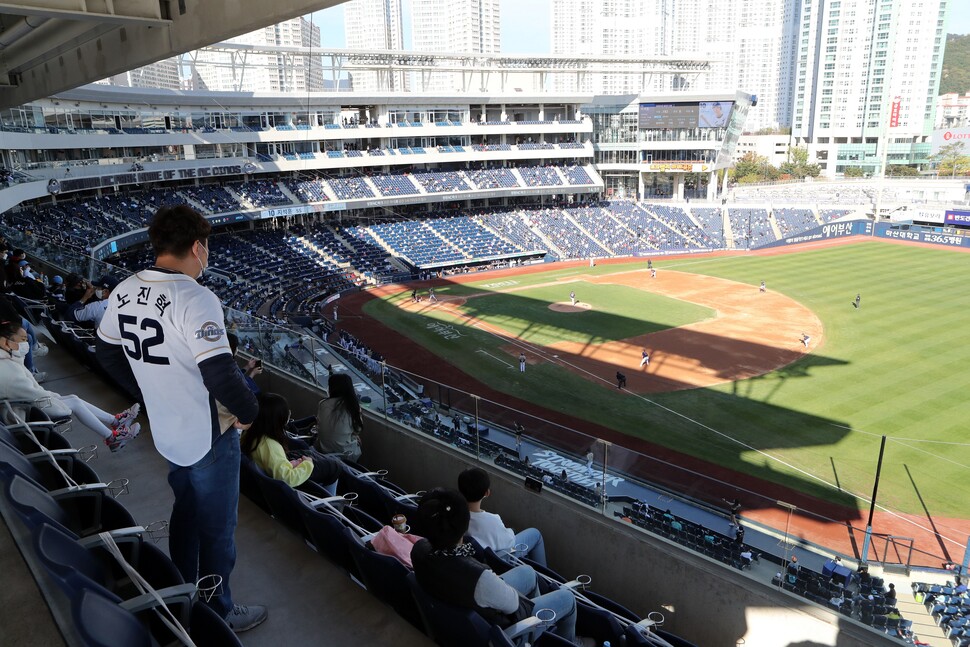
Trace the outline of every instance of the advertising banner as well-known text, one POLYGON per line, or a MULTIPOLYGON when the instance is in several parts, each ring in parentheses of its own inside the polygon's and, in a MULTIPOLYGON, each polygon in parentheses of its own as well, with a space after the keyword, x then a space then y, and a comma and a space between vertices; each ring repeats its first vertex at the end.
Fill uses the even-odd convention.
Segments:
POLYGON ((829 223, 808 231, 786 238, 763 245, 757 247, 758 249, 794 245, 855 235, 872 235, 872 222, 867 220, 854 220, 845 222, 829 223))

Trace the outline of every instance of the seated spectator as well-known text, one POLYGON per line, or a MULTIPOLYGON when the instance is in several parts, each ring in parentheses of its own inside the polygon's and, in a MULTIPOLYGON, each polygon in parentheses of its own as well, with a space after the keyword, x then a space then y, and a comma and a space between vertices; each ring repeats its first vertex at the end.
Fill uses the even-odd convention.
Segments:
POLYGON ((458 477, 458 489, 465 498, 470 515, 468 534, 484 547, 489 547, 498 553, 510 553, 518 546, 525 545, 522 551, 515 550, 517 556, 525 556, 543 566, 547 564, 542 535, 536 528, 528 528, 518 533, 505 526, 499 515, 481 510, 481 505, 484 499, 490 495, 490 478, 487 472, 477 467, 465 469, 458 477))
POLYGON ((65 287, 64 278, 58 274, 53 277, 49 292, 51 297, 56 301, 63 302, 64 298, 65 287))
POLYGON ((24 259, 17 262, 13 269, 8 268, 8 288, 20 297, 35 300, 40 300, 44 298, 46 294, 45 288, 42 282, 37 278, 33 274, 30 270, 29 262, 24 259))
POLYGON ((887 604, 895 602, 896 598, 896 593, 895 586, 892 582, 889 585, 889 590, 885 594, 884 598, 887 604))
POLYGON ((798 562, 797 556, 793 555, 790 561, 787 566, 787 572, 792 575, 797 575, 800 569, 798 562))
POLYGON ((0 321, 0 399, 17 401, 25 404, 18 413, 25 414, 27 407, 32 406, 42 411, 53 420, 73 415, 83 424, 100 435, 112 452, 118 451, 137 436, 140 431, 140 424, 135 421, 141 408, 137 403, 121 413, 113 415, 102 410, 74 395, 63 396, 43 389, 23 363, 29 347, 27 332, 17 318, 12 321, 0 321))
POLYGON ((359 401, 350 375, 343 373, 330 375, 328 382, 329 397, 321 401, 318 407, 317 417, 318 434, 313 446, 323 454, 333 453, 339 454, 355 462, 359 460, 361 453, 360 433, 363 427, 359 401))
POLYGON ((469 526, 470 513, 462 495, 455 490, 436 489, 422 496, 418 511, 426 537, 415 544, 411 554, 415 575, 420 584, 431 596, 457 606, 475 610, 487 621, 504 628, 528 617, 537 609, 551 609, 556 613, 553 633, 578 645, 596 644, 575 635, 576 607, 575 598, 569 590, 559 589, 539 596, 536 572, 530 566, 518 566, 499 576, 476 558, 473 545, 464 542, 463 538, 469 526))
POLYGON ((28 336, 28 353, 23 359, 24 366, 32 373, 35 380, 40 383, 46 379, 47 374, 38 370, 34 363, 34 358, 44 357, 50 350, 46 345, 38 341, 33 327, 27 319, 21 316, 12 303, 0 295, 0 321, 20 321, 28 336))
POLYGON ((286 399, 276 393, 267 393, 258 395, 259 412, 255 420, 249 428, 243 432, 240 442, 241 451, 248 456, 265 472, 273 478, 282 481, 295 488, 310 480, 320 484, 332 495, 336 495, 336 484, 340 471, 340 467, 337 461, 323 457, 314 460, 308 455, 298 450, 292 451, 284 429, 290 417, 290 409, 286 399))
POLYGON ((112 275, 105 275, 93 283, 89 284, 85 292, 79 300, 68 306, 68 312, 72 313, 75 320, 80 323, 91 322, 96 330, 99 326, 109 303, 108 298, 120 281, 112 275))

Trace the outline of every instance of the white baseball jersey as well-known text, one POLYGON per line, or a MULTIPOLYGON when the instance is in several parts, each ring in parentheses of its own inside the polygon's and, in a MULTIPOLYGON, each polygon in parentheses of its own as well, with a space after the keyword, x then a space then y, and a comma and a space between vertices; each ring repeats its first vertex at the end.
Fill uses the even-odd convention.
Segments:
POLYGON ((222 306, 217 296, 190 277, 174 271, 154 268, 141 271, 125 280, 112 292, 109 305, 98 330, 98 335, 104 342, 122 346, 143 395, 155 445, 162 456, 173 463, 183 466, 195 464, 210 450, 213 439, 220 433, 215 400, 205 387, 198 363, 222 353, 230 353, 222 306))

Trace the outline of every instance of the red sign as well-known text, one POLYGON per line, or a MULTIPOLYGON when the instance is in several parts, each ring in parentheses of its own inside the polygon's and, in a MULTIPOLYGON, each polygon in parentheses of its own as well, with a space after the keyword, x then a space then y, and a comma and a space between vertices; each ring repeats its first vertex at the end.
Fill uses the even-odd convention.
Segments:
POLYGON ((901 97, 896 96, 892 103, 891 113, 889 127, 898 127, 899 123, 899 119, 901 103, 901 97))

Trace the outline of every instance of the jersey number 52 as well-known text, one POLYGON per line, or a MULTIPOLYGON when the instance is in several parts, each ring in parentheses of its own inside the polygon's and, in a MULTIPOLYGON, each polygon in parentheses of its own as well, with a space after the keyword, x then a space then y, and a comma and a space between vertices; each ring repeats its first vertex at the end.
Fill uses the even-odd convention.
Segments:
POLYGON ((151 349, 164 343, 164 331, 159 321, 149 318, 142 319, 139 325, 137 317, 129 315, 119 315, 119 326, 121 337, 125 340, 130 341, 132 345, 124 344, 125 353, 133 360, 151 364, 170 365, 169 358, 152 354, 151 349), (142 340, 136 330, 147 332, 151 331, 151 335, 142 340))

